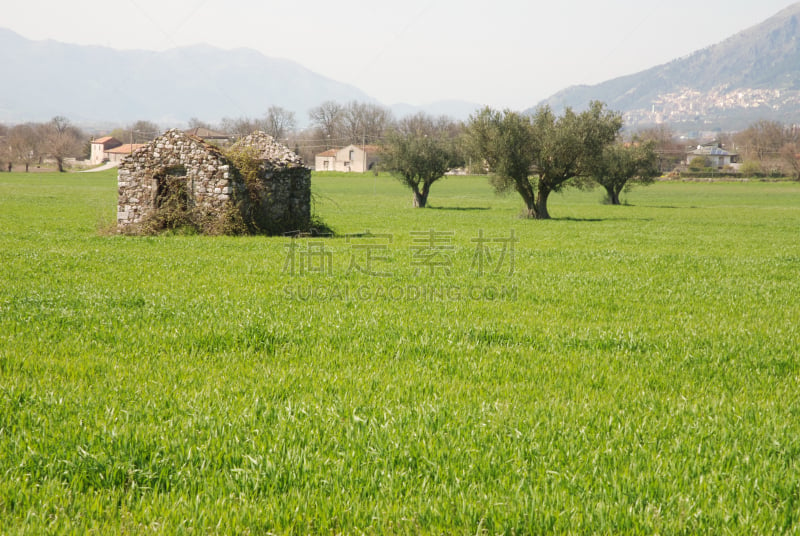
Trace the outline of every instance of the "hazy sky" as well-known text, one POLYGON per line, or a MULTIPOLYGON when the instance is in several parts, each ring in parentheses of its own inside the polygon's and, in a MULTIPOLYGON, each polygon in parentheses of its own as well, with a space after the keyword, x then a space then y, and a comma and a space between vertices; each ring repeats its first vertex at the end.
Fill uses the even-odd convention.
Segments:
POLYGON ((464 100, 497 107, 526 108, 570 85, 595 83, 655 66, 717 42, 766 19, 795 2, 787 0, 559 0, 555 1, 469 0, 412 0, 381 2, 374 0, 306 1, 206 0, 0 0, 0 25, 32 39, 52 39, 69 43, 102 45, 115 48, 160 50, 203 42, 223 48, 250 47, 270 56, 295 60, 315 72, 358 87, 387 105, 399 102, 423 104, 446 99, 464 100))

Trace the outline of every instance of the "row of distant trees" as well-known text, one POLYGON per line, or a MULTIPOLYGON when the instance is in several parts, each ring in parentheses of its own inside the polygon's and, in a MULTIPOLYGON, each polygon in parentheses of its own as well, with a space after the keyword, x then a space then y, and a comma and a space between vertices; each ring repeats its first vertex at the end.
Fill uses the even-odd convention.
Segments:
POLYGON ((742 157, 742 166, 739 172, 749 175, 770 175, 791 176, 800 181, 800 128, 796 125, 785 125, 779 122, 762 120, 755 123, 743 131, 730 135, 731 144, 742 157))
POLYGON ((296 150, 308 162, 313 162, 314 155, 329 149, 350 145, 379 145, 382 149, 380 168, 393 173, 400 181, 412 190, 414 207, 426 207, 432 184, 454 168, 467 168, 470 172, 490 173, 498 191, 516 190, 521 193, 528 207, 528 217, 548 218, 547 199, 550 193, 559 191, 569 184, 585 188, 601 185, 606 189, 609 203, 620 204, 620 193, 633 185, 651 182, 660 171, 656 150, 658 143, 646 133, 633 143, 623 144, 621 134, 622 123, 620 115, 610 112, 601 106, 583 114, 567 113, 559 119, 548 108, 549 129, 545 128, 546 121, 538 115, 531 116, 509 112, 480 111, 468 122, 460 122, 444 116, 436 117, 421 113, 396 120, 390 110, 372 103, 326 101, 308 111, 309 127, 298 131, 293 113, 274 106, 261 118, 227 118, 215 125, 192 119, 189 127, 204 127, 224 132, 235 137, 261 129, 296 150), (560 149, 580 161, 580 168, 564 163, 569 168, 558 172, 548 165, 548 175, 542 180, 535 161, 542 165, 560 149), (476 130, 482 121, 486 122, 487 114, 495 114, 493 127, 483 132, 484 137, 492 135, 495 148, 479 144, 476 130), (498 150, 514 143, 525 145, 519 148, 523 160, 508 164, 508 156, 500 158, 498 150), (527 124, 527 138, 509 140, 520 132, 506 130, 515 119, 527 124), (563 133, 562 145, 552 151, 544 150, 542 143, 563 133), (525 181, 521 173, 509 175, 507 165, 524 168, 525 181), (594 129, 605 128, 600 140, 594 129), (498 113, 506 123, 498 124, 498 113), (593 166, 589 177, 589 161, 593 166), (599 151, 587 151, 590 146, 599 151))
MULTIPOLYGON (((342 104, 332 101, 327 101, 308 111, 308 128, 299 129, 295 113, 279 106, 272 106, 260 117, 223 118, 219 123, 209 123, 197 118, 190 119, 188 128, 203 127, 226 134, 234 138, 243 137, 257 130, 265 132, 298 152, 307 161, 313 162, 314 155, 331 148, 345 146, 352 143, 363 144, 377 144, 396 123, 391 110, 375 104, 356 102, 342 104)), ((54 159, 61 171, 66 158, 88 158, 90 136, 74 125, 67 118, 58 116, 45 123, 27 123, 10 126, 0 124, 0 159, 3 163, 3 169, 9 163, 15 166, 24 165, 27 171, 31 165, 38 165, 45 159, 54 159)), ((140 120, 103 134, 115 137, 125 143, 146 143, 161 134, 168 127, 145 120, 140 120)))
MULTIPOLYGON (((295 113, 279 106, 272 106, 260 117, 224 118, 214 125, 193 117, 189 122, 189 128, 204 127, 235 137, 241 137, 258 130, 266 132, 295 150, 307 161, 313 161, 314 155, 325 150, 350 144, 380 144, 393 130, 405 128, 389 109, 373 103, 351 102, 344 104, 333 101, 326 101, 308 111, 308 127, 299 130, 295 113)), ((28 123, 11 126, 0 125, 0 161, 28 167, 50 157, 63 168, 63 159, 88 157, 90 136, 72 124, 68 118, 59 116, 45 123, 28 123)), ((800 128, 773 121, 759 121, 739 133, 720 133, 719 140, 726 149, 740 154, 741 172, 748 175, 771 174, 800 177, 800 128)), ((661 171, 668 172, 684 164, 687 146, 697 143, 691 140, 679 140, 673 130, 663 125, 628 134, 634 142, 653 142, 661 171)), ((106 133, 125 143, 144 143, 160 135, 166 128, 146 120, 141 120, 106 133)), ((465 124, 444 118, 428 118, 444 125, 445 131, 464 130, 465 124)))
POLYGON ((502 111, 486 108, 475 113, 466 124, 456 125, 420 116, 402 120, 387 136, 383 142, 382 167, 391 172, 414 193, 414 206, 424 207, 434 183, 442 178, 448 170, 465 164, 466 160, 475 160, 490 177, 491 183, 498 192, 517 192, 525 202, 527 218, 549 219, 548 200, 551 194, 572 186, 587 189, 599 185, 605 189, 610 203, 620 205, 620 193, 636 184, 649 184, 660 174, 658 159, 653 141, 624 142, 621 135, 622 119, 620 114, 607 109, 603 103, 595 102, 586 110, 578 113, 569 108, 560 117, 548 107, 541 107, 533 114, 522 114, 508 110, 502 111))
MULTIPOLYGON (((413 191, 415 207, 426 207, 432 184, 454 168, 468 166, 471 161, 474 169, 491 174, 492 182, 498 191, 516 190, 525 201, 529 218, 549 218, 547 203, 549 195, 571 185, 584 187, 599 184, 606 188, 611 203, 618 204, 621 191, 635 182, 646 183, 659 173, 654 141, 639 141, 625 145, 621 139, 622 120, 620 114, 608 110, 600 103, 593 103, 589 110, 578 114, 569 109, 559 118, 548 108, 542 108, 532 115, 486 109, 477 112, 467 123, 420 114, 396 120, 388 109, 374 104, 354 102, 344 105, 329 100, 309 111, 310 127, 299 132, 294 114, 280 107, 272 107, 260 118, 223 119, 219 125, 211 125, 194 118, 188 127, 204 127, 238 137, 260 130, 297 149, 308 160, 325 149, 353 144, 380 144, 383 150, 382 168, 391 172, 413 191)), ((2 132, 5 152, 10 161, 22 162, 27 166, 46 155, 56 160, 61 171, 64 159, 70 156, 88 156, 88 138, 62 116, 47 123, 17 125, 2 132)), ((138 121, 123 129, 117 129, 109 133, 122 141, 143 142, 157 137, 162 129, 149 121, 138 121)))
MULTIPOLYGON (((188 127, 204 127, 222 132, 236 139, 260 129, 292 148, 308 161, 327 149, 354 144, 379 144, 383 150, 381 168, 392 173, 414 192, 414 206, 426 207, 432 184, 454 168, 467 167, 472 172, 488 172, 497 191, 516 191, 526 203, 528 218, 549 218, 547 203, 549 195, 570 186, 589 188, 599 185, 606 189, 608 202, 619 205, 621 193, 636 184, 647 184, 661 173, 682 165, 688 142, 679 140, 665 125, 643 130, 623 140, 621 115, 596 102, 580 114, 568 108, 561 117, 545 106, 530 114, 487 109, 479 110, 466 122, 420 114, 396 120, 389 109, 371 103, 327 101, 308 111, 309 127, 299 130, 294 112, 273 105, 260 117, 225 118, 216 125, 192 118, 188 127)), ((0 156, 3 161, 28 167, 51 157, 62 171, 67 157, 89 157, 89 137, 62 116, 45 123, 29 123, 7 127, 0 124, 0 156)), ((776 122, 759 121, 744 131, 719 137, 727 149, 741 153, 745 173, 782 173, 800 178, 800 130, 776 122)), ((124 142, 141 143, 156 138, 164 129, 149 121, 141 120, 108 133, 124 142)))
MULTIPOLYGON (((515 191, 523 198, 529 218, 546 219, 550 217, 547 205, 549 195, 572 186, 586 190, 599 185, 606 190, 608 203, 621 205, 620 195, 634 186, 649 184, 663 172, 684 166, 687 148, 666 126, 660 126, 638 132, 627 140, 623 140, 621 114, 607 109, 603 103, 593 102, 586 111, 578 113, 568 108, 560 117, 547 106, 538 108, 532 115, 486 108, 475 113, 466 124, 436 123, 421 117, 401 121, 384 139, 383 169, 391 171, 414 192, 414 206, 425 207, 432 185, 449 169, 464 165, 467 158, 476 160, 489 175, 497 192, 515 191)), ((717 140, 745 159, 743 173, 771 173, 800 179, 800 129, 774 122, 760 121, 743 131, 717 140)))
MULTIPOLYGON (((800 180, 800 130, 797 125, 787 125, 776 121, 760 120, 741 131, 732 133, 719 132, 717 140, 725 150, 739 155, 738 173, 746 177, 763 176, 768 175, 794 178, 800 180)), ((680 140, 669 126, 661 125, 638 131, 632 135, 634 140, 649 140, 654 142, 658 154, 662 172, 668 172, 682 167, 687 153, 687 148, 698 144, 696 140, 680 140)), ((709 163, 701 157, 690 164, 690 171, 706 171, 709 163)), ((728 172, 735 171, 729 168, 728 172)))
POLYGON ((350 144, 367 145, 379 144, 391 129, 398 125, 390 109, 374 104, 354 101, 344 104, 333 101, 326 101, 308 111, 308 128, 298 129, 298 122, 294 112, 272 105, 262 117, 223 118, 219 124, 208 124, 196 118, 190 119, 189 128, 204 127, 236 137, 243 137, 257 129, 267 133, 296 151, 306 162, 313 162, 314 155, 332 148, 344 147, 350 144))
POLYGON ((86 134, 76 127, 65 117, 58 116, 45 123, 28 123, 20 124, 10 127, 0 124, 0 168, 11 167, 15 165, 24 165, 26 173, 34 165, 39 165, 46 158, 54 160, 59 170, 64 172, 64 163, 66 159, 73 157, 88 156, 89 147, 86 134))

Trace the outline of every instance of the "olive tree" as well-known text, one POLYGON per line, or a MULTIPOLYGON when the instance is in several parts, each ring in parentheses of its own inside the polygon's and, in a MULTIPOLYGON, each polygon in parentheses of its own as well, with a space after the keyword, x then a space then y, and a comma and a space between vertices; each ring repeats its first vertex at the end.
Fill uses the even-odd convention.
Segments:
POLYGON ((535 149, 537 142, 530 117, 519 113, 507 110, 502 112, 486 107, 470 118, 465 133, 466 149, 475 156, 484 161, 494 187, 501 192, 513 189, 519 193, 525 202, 528 209, 528 217, 535 216, 535 190, 530 178, 533 169, 535 149))
POLYGON ((446 122, 436 120, 424 114, 418 114, 399 122, 397 127, 388 134, 382 143, 381 156, 381 167, 394 175, 399 181, 412 190, 414 207, 426 208, 431 187, 433 183, 443 178, 448 171, 460 165, 463 161, 451 128, 443 128, 446 122))
POLYGON ((640 185, 653 184, 655 177, 660 175, 659 163, 653 142, 626 145, 621 143, 611 144, 604 148, 602 155, 592 166, 591 179, 606 190, 608 202, 613 205, 620 205, 620 194, 624 191, 628 191, 636 184, 640 185))
POLYGON ((525 201, 528 218, 550 219, 547 203, 551 193, 562 191, 572 179, 589 174, 594 164, 602 155, 604 148, 615 140, 622 127, 621 114, 607 110, 603 103, 595 101, 584 112, 578 113, 567 107, 562 116, 557 116, 549 106, 542 106, 531 116, 509 111, 499 112, 486 107, 471 118, 467 130, 467 142, 473 153, 484 160, 493 176, 492 183, 498 191, 515 189, 525 201))

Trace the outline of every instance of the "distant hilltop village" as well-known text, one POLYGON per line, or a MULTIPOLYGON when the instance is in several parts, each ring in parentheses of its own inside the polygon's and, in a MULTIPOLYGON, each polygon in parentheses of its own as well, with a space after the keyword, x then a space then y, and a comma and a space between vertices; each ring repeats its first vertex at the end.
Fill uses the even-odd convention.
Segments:
POLYGON ((723 114, 730 115, 730 112, 741 112, 743 116, 748 116, 747 112, 772 113, 778 114, 789 108, 797 109, 800 104, 800 92, 774 89, 730 89, 726 86, 721 86, 704 93, 690 88, 684 88, 676 92, 664 94, 655 99, 650 109, 639 109, 626 112, 624 116, 626 124, 630 126, 667 123, 673 124, 699 121, 710 123, 717 117, 723 114))

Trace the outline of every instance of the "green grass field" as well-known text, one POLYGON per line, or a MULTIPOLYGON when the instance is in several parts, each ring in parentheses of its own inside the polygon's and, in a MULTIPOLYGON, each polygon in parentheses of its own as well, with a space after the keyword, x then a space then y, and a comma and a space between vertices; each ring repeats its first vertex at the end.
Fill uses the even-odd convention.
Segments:
POLYGON ((135 238, 102 234, 115 217, 116 175, 0 174, 0 533, 393 533, 520 534, 563 533, 800 533, 800 183, 659 184, 628 194, 629 207, 602 206, 600 192, 572 192, 551 197, 552 221, 522 221, 519 197, 496 197, 484 178, 450 178, 433 186, 428 210, 412 210, 410 193, 388 177, 314 176, 316 211, 338 234, 334 239, 174 236, 135 238))

